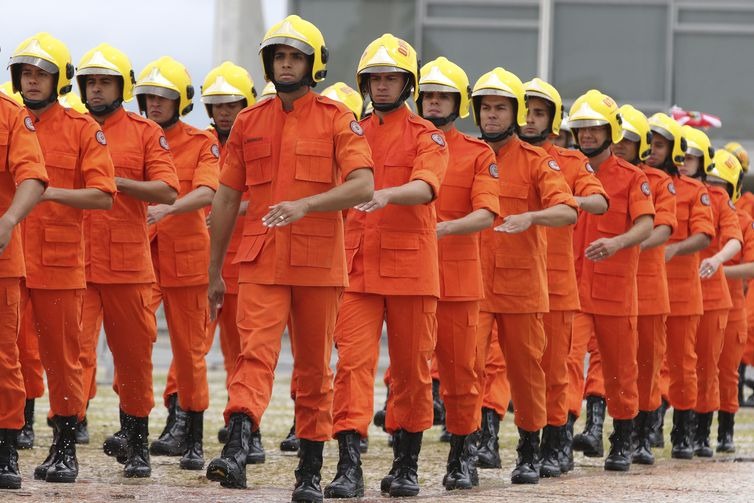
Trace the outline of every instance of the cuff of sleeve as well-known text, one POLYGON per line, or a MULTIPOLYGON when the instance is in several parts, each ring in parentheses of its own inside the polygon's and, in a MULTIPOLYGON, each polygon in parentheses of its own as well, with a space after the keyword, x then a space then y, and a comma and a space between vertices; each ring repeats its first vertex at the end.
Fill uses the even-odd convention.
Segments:
POLYGON ((433 200, 435 200, 438 196, 440 188, 440 181, 436 174, 428 170, 418 170, 412 174, 410 181, 419 180, 423 181, 429 185, 433 191, 433 200))

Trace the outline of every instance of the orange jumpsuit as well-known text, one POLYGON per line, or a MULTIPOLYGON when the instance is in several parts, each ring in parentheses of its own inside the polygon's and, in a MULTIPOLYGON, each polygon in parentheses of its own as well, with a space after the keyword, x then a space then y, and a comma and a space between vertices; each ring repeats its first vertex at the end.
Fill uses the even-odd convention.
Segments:
MULTIPOLYGON (((207 296, 209 257, 209 237, 203 208, 189 212, 168 216, 150 227, 152 263, 157 280, 152 289, 151 308, 154 313, 163 301, 173 357, 171 365, 175 379, 167 382, 163 397, 166 407, 169 394, 178 393, 178 404, 183 410, 197 412, 206 410, 209 403, 205 356, 211 345, 211 338, 207 334, 209 311, 207 296)), ((179 121, 164 132, 171 152, 180 186, 179 199, 201 186, 217 190, 219 171, 219 148, 216 138, 210 133, 179 121)))
MULTIPOLYGON (((754 365, 754 291, 748 287, 751 282, 747 281, 744 288, 745 294, 747 325, 747 337, 742 358, 742 362, 748 365, 754 365)), ((736 207, 742 209, 748 214, 754 218, 754 194, 748 191, 743 193, 736 203, 736 207)))
POLYGON ((638 245, 622 249, 604 260, 594 261, 586 259, 584 250, 597 239, 614 237, 628 232, 639 217, 647 215, 654 217, 655 213, 649 181, 641 169, 611 154, 602 164, 597 174, 610 198, 610 209, 603 215, 582 214, 575 230, 574 243, 576 254, 579 293, 582 310, 574 319, 574 337, 585 339, 595 336, 602 361, 608 412, 616 420, 634 419, 638 411, 638 393, 637 384, 638 370, 636 357, 638 345, 637 320, 638 313, 637 276, 640 249, 638 245))
MULTIPOLYGON (((695 348, 697 356, 697 397, 695 411, 701 413, 713 412, 719 409, 720 404, 718 366, 724 340, 729 311, 733 306, 728 286, 722 266, 712 277, 701 280, 702 288, 704 313, 701 318, 698 330, 695 348)), ((708 186, 714 223, 716 228, 716 235, 709 247, 700 252, 700 259, 711 257, 719 251, 729 240, 734 239, 743 242, 740 224, 733 205, 725 189, 717 186, 708 186)))
MULTIPOLYGON (((83 370, 79 359, 82 334, 83 302, 86 288, 85 247, 83 227, 84 211, 58 203, 44 203, 37 206, 28 216, 23 227, 27 275, 26 284, 29 290, 39 341, 40 355, 47 375, 52 415, 83 417, 87 398, 83 384, 83 370)), ((73 189, 94 188, 110 194, 115 194, 114 170, 104 133, 92 118, 55 103, 35 121, 52 187, 73 189)))
MULTIPOLYGON (((437 330, 436 307, 440 293, 435 201, 429 203, 409 206, 392 204, 371 213, 350 209, 346 221, 346 248, 350 285, 344 295, 336 326, 335 341, 339 355, 334 385, 335 393, 333 404, 334 425, 332 434, 352 430, 365 437, 373 409, 373 394, 383 322, 387 324, 391 374, 385 429, 390 432, 402 429, 409 432, 420 432, 431 427, 433 419, 430 366, 437 330)), ((417 180, 427 183, 436 197, 446 172, 449 156, 442 133, 403 106, 381 118, 375 114, 360 122, 373 153, 375 190, 399 186, 417 180)))
MULTIPOLYGON (((739 367, 747 337, 747 329, 746 308, 744 294, 744 280, 740 279, 726 278, 727 280, 733 306, 730 311, 724 337, 724 341, 718 365, 719 373, 719 389, 720 401, 719 410, 732 413, 736 413, 739 407, 738 397, 739 367)), ((736 211, 743 238, 742 251, 732 260, 725 264, 730 265, 754 262, 754 220, 749 213, 742 209, 736 211)))
POLYGON ((261 221, 271 205, 329 191, 355 170, 372 166, 369 146, 351 112, 342 105, 311 92, 293 102, 293 110, 286 113, 279 98, 263 101, 239 113, 226 146, 221 183, 239 192, 249 190, 249 204, 244 220, 243 237, 235 259, 240 265, 237 320, 241 341, 241 353, 236 362, 228 390, 229 400, 225 410, 226 423, 232 413, 240 412, 249 416, 256 430, 271 397, 274 374, 285 326, 289 321, 295 335, 291 340, 294 355, 296 436, 315 441, 329 440, 332 432, 332 373, 329 366, 338 305, 343 289, 348 283, 342 211, 312 213, 288 226, 267 228, 261 221))
POLYGON ((35 328, 36 323, 34 317, 34 313, 29 298, 28 290, 25 285, 25 281, 21 283, 21 321, 18 342, 19 359, 25 387, 27 399, 41 398, 44 394, 44 371, 39 353, 39 337, 35 328))
MULTIPOLYGON (((547 424, 545 373, 541 364, 546 344, 542 314, 549 311, 546 264, 547 260, 546 234, 545 227, 533 226, 522 233, 508 234, 490 229, 483 231, 481 236, 483 276, 485 280, 485 297, 481 306, 477 345, 478 350, 477 369, 481 384, 486 381, 485 364, 493 330, 493 324, 497 322, 499 345, 505 358, 507 375, 515 408, 515 424, 525 431, 538 431, 547 424)), ((494 225, 501 225, 506 216, 541 210, 561 203, 577 209, 577 204, 557 162, 543 150, 525 143, 513 136, 497 153, 497 164, 500 172, 499 183, 501 216, 494 225)))
MULTIPOLYGON (((701 282, 699 275, 699 252, 687 255, 675 255, 666 265, 671 312, 666 321, 667 344, 665 361, 667 370, 667 397, 671 406, 679 410, 690 410, 696 406, 697 394, 697 357, 695 348, 699 323, 704 310, 703 306, 701 282)), ((701 182, 682 175, 672 177, 676 193, 676 214, 678 225, 668 242, 670 244, 684 240, 694 234, 705 234, 711 237, 716 236, 709 196, 706 188, 701 182)), ((663 383, 661 381, 661 392, 665 392, 663 383)))
MULTIPOLYGON (((103 319, 108 345, 113 355, 116 374, 124 377, 114 381, 114 387, 120 398, 120 408, 128 414, 137 417, 148 416, 154 404, 152 381, 152 349, 157 333, 155 317, 150 305, 155 277, 151 261, 149 239, 146 221, 147 203, 124 194, 119 194, 110 210, 94 210, 86 212, 85 219, 87 291, 84 300, 83 331, 80 359, 84 373, 84 397, 91 399, 96 394, 97 343, 103 319)), ((161 181, 177 191, 179 187, 174 165, 161 129, 154 123, 134 113, 119 109, 102 124, 117 177, 141 181, 161 181)))
MULTIPOLYGON (((20 429, 24 424, 24 407, 26 394, 20 363, 17 342, 21 320, 21 288, 20 281, 26 274, 20 230, 14 229, 7 245, 0 255, 0 429, 20 429)), ((26 110, 4 95, 0 94, 0 217, 8 210, 15 194, 16 186, 26 180, 35 179, 47 184, 47 175, 42 154, 33 123, 26 110)))
MULTIPOLYGON (((433 362, 436 362, 441 384, 441 392, 446 412, 446 425, 448 432, 458 435, 467 435, 477 430, 481 421, 481 409, 477 406, 481 390, 474 368, 476 357, 476 336, 480 301, 484 295, 479 248, 479 233, 443 236, 438 242, 438 253, 440 269, 440 300, 437 306, 437 342, 433 362)), ((487 144, 452 129, 445 134, 450 154, 447 171, 436 202, 438 222, 461 218, 476 210, 485 209, 497 216, 499 212, 498 185, 498 170, 494 153, 487 144)))

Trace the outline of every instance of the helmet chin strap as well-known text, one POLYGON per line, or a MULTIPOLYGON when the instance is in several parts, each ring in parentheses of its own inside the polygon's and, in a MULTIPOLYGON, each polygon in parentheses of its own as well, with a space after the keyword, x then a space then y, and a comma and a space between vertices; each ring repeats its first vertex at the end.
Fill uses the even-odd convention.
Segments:
POLYGON ((514 133, 516 128, 514 123, 505 130, 501 132, 497 133, 487 133, 480 128, 481 134, 481 139, 488 142, 498 142, 506 139, 514 133))
POLYGON ((158 124, 164 131, 179 121, 179 114, 176 112, 171 119, 168 120, 164 122, 158 122, 158 124))
POLYGON ((436 127, 441 127, 446 125, 454 121, 458 118, 458 114, 453 113, 446 117, 423 117, 430 122, 436 127))
POLYGON ((552 131, 548 128, 537 135, 527 136, 523 135, 519 135, 520 139, 528 143, 536 146, 542 143, 548 139, 552 131))
POLYGON ((121 99, 117 99, 111 103, 107 105, 95 106, 91 105, 88 101, 85 104, 85 106, 90 113, 95 116, 103 116, 108 115, 116 110, 122 106, 123 100, 121 99))
POLYGON ((402 91, 397 100, 391 103, 377 103, 372 101, 373 108, 378 111, 386 113, 394 110, 402 106, 406 99, 408 99, 411 90, 409 86, 410 82, 410 78, 407 77, 402 91))
POLYGON ((273 80, 272 81, 277 93, 292 93, 296 91, 309 84, 308 79, 302 79, 298 81, 291 83, 283 83, 279 81, 273 80))
POLYGON ((219 141, 220 139, 221 144, 224 144, 228 138, 230 133, 230 129, 227 130, 219 128, 213 121, 210 125, 214 128, 218 135, 219 141))
POLYGON ((579 149, 586 157, 591 158, 595 157, 599 155, 607 149, 610 145, 612 143, 610 139, 607 139, 603 144, 596 148, 588 149, 590 148, 584 148, 579 145, 579 149))
POLYGON ((53 92, 47 99, 41 100, 32 100, 28 99, 22 95, 24 105, 30 109, 34 110, 38 110, 43 108, 57 101, 57 94, 53 92))

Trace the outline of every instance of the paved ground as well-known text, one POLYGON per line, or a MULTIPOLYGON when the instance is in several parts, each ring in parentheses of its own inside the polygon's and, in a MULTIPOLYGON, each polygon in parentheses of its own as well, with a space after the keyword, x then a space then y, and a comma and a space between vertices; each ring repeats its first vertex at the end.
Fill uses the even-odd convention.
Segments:
MULTIPOLYGON (((512 486, 508 479, 515 460, 515 429, 509 416, 501 426, 503 469, 481 471, 480 488, 460 493, 447 493, 441 484, 448 447, 438 441, 440 431, 436 428, 426 433, 420 461, 421 494, 415 501, 467 502, 518 501, 555 503, 565 501, 593 502, 614 501, 683 502, 696 500, 705 502, 754 502, 754 409, 743 409, 737 417, 736 436, 738 452, 734 455, 716 457, 711 460, 678 461, 670 459, 669 448, 658 454, 658 463, 653 467, 635 467, 627 474, 606 473, 602 468, 603 460, 585 458, 577 454, 575 471, 559 479, 544 480, 537 486, 512 486)), ((51 435, 43 420, 47 405, 46 399, 39 400, 37 413, 38 448, 22 452, 20 461, 25 482, 21 491, 0 491, 0 501, 42 502, 53 501, 173 501, 234 502, 248 501, 289 502, 297 458, 280 452, 277 446, 290 427, 293 412, 292 403, 288 398, 290 360, 284 348, 273 399, 262 426, 264 444, 267 451, 267 464, 247 467, 249 489, 242 491, 225 490, 205 479, 203 471, 189 472, 178 469, 177 458, 153 457, 153 478, 135 481, 122 478, 120 465, 101 452, 102 440, 117 428, 117 401, 107 384, 102 384, 89 412, 92 443, 78 448, 81 467, 78 483, 71 485, 55 485, 34 481, 32 477, 33 468, 45 457, 51 435)), ((379 494, 379 480, 389 469, 392 455, 383 432, 372 428, 370 450, 363 458, 368 495, 361 502, 387 501, 379 494)), ((211 405, 206 417, 205 456, 208 460, 220 453, 220 447, 215 434, 221 422, 221 412, 226 400, 218 355, 210 354, 211 405)), ((167 346, 161 337, 155 351, 157 370, 155 391, 160 394, 164 383, 167 346)), ((326 446, 323 482, 331 481, 337 461, 337 443, 331 442, 326 446)), ((159 404, 151 416, 152 439, 163 429, 166 410, 159 404)), ((384 388, 379 382, 374 390, 379 404, 384 396, 384 388)))

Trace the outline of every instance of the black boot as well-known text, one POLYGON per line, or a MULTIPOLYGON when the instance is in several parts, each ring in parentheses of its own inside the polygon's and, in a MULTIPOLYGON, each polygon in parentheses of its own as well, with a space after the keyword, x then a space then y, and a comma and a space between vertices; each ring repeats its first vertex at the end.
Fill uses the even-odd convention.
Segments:
POLYGON ((738 384, 738 401, 741 405, 744 401, 744 382, 745 378, 746 364, 742 362, 739 366, 738 371, 738 377, 739 375, 738 384))
POLYGON ((0 489, 17 489, 21 488, 22 479, 19 472, 18 463, 18 455, 15 445, 18 434, 18 430, 4 429, 0 429, 0 489))
POLYGON ((29 449, 33 447, 35 436, 33 427, 34 421, 35 399, 27 399, 24 408, 24 415, 25 423, 22 428, 18 432, 16 442, 16 449, 29 449))
POLYGON ((54 416, 52 419, 58 432, 57 442, 54 445, 55 451, 54 456, 46 472, 45 479, 46 482, 67 483, 75 482, 78 474, 78 463, 76 455, 75 438, 75 431, 78 420, 76 416, 54 416))
POLYGON ((120 422, 121 428, 111 436, 107 437, 103 444, 103 450, 106 455, 115 457, 118 462, 125 465, 127 458, 128 435, 129 437, 128 427, 133 423, 128 421, 128 416, 121 408, 120 413, 120 422))
POLYGON ((124 475, 128 478, 146 478, 151 476, 151 468, 148 444, 148 417, 137 417, 128 415, 124 413, 124 425, 127 438, 126 458, 124 464, 124 475))
POLYGON ((418 472, 418 459, 422 444, 423 432, 410 433, 404 430, 397 430, 396 435, 400 433, 402 437, 399 443, 399 447, 402 451, 399 460, 397 470, 390 484, 388 492, 391 497, 402 497, 415 496, 419 493, 418 472))
POLYGON ((339 454, 339 458, 336 475, 331 483, 325 488, 324 495, 327 498, 354 498, 364 496, 364 485, 363 474, 361 466, 359 443, 360 436, 355 430, 339 432, 336 436, 338 440, 339 454))
POLYGON ((75 439, 76 443, 81 445, 85 445, 89 444, 90 440, 88 429, 88 423, 86 415, 82 420, 77 422, 75 433, 75 439))
POLYGON ((587 420, 583 432, 574 436, 572 445, 574 451, 582 451, 586 457, 604 457, 603 438, 603 426, 605 418, 606 407, 606 403, 604 398, 596 396, 587 396, 587 420))
POLYGON ((487 408, 482 408, 482 417, 481 432, 477 452, 478 459, 477 464, 478 468, 501 468, 501 463, 499 452, 498 436, 499 430, 500 418, 494 409, 487 408))
POLYGON ((49 419, 48 419, 53 431, 52 442, 45 460, 34 469, 34 480, 45 480, 47 471, 50 467, 55 457, 57 451, 56 446, 59 434, 55 424, 49 419))
POLYGON ((479 481, 477 465, 478 461, 478 445, 480 434, 479 430, 467 436, 466 441, 466 447, 468 454, 469 467, 471 482, 474 487, 479 486, 479 481))
POLYGON ((566 473, 573 470, 574 468, 573 448, 572 447, 574 435, 574 425, 577 418, 574 414, 569 413, 566 425, 560 430, 561 436, 561 449, 559 453, 559 462, 561 473, 566 473))
POLYGON ((610 444, 610 450, 604 464, 604 469, 608 471, 629 471, 632 460, 632 442, 631 442, 633 426, 633 420, 629 419, 623 420, 613 419, 613 433, 609 436, 610 444))
POLYGON ((246 458, 248 454, 252 425, 251 419, 243 413, 234 413, 230 415, 228 441, 224 446, 220 457, 214 459, 209 463, 206 473, 207 478, 213 481, 220 482, 223 487, 232 488, 246 488, 246 458))
POLYGON ((361 455, 362 454, 364 454, 368 452, 369 440, 368 436, 366 436, 360 438, 359 447, 361 455))
POLYGON ((648 465, 653 465, 655 462, 655 458, 651 450, 650 438, 649 434, 653 421, 654 411, 640 411, 634 420, 634 433, 633 437, 634 441, 632 456, 632 462, 637 464, 648 465))
POLYGON ((227 442, 228 436, 228 432, 227 425, 222 426, 218 431, 218 442, 222 444, 228 443, 227 442))
POLYGON ((295 417, 293 424, 287 436, 280 444, 280 450, 284 452, 298 452, 300 444, 299 440, 296 435, 295 424, 295 417))
POLYGON ((561 441, 561 429, 566 426, 560 427, 548 425, 543 428, 541 447, 541 465, 539 469, 539 475, 544 478, 553 477, 559 477, 562 473, 560 467, 559 454, 562 450, 561 441))
POLYGON ((726 412, 722 411, 718 411, 718 434, 716 451, 723 453, 734 453, 736 450, 733 439, 734 435, 734 425, 735 413, 726 412))
POLYGON ((691 424, 693 411, 689 410, 681 410, 673 409, 673 427, 671 431, 671 440, 672 444, 671 457, 677 459, 692 459, 693 455, 691 428, 691 424))
POLYGON ((713 412, 709 412, 707 413, 696 413, 696 427, 694 432, 693 447, 695 456, 708 458, 713 456, 713 451, 710 446, 710 433, 713 416, 713 412))
POLYGON ((469 435, 458 435, 452 434, 450 442, 450 450, 447 463, 446 473, 443 479, 443 484, 446 490, 465 489, 472 489, 472 485, 469 455, 469 435))
POLYGON ((441 427, 441 433, 439 439, 439 441, 445 443, 449 443, 451 440, 452 435, 448 431, 445 423, 443 423, 441 427))
POLYGON ((404 454, 400 447, 400 443, 404 441, 405 431, 403 430, 399 430, 390 435, 392 442, 393 455, 394 459, 390 471, 386 476, 382 478, 380 487, 382 493, 389 493, 390 487, 399 470, 402 461, 402 457, 404 454))
POLYGON ((440 425, 444 424, 445 420, 445 409, 444 404, 441 397, 440 390, 440 382, 436 379, 432 379, 432 387, 433 409, 433 425, 440 425))
POLYGON ((182 410, 178 404, 177 395, 174 394, 170 396, 168 409, 169 413, 165 428, 159 438, 152 443, 150 447, 150 454, 157 456, 180 456, 184 454, 187 448, 188 420, 188 415, 186 411, 182 410))
POLYGON ((650 429, 649 432, 649 436, 650 446, 653 448, 664 448, 664 420, 665 414, 669 406, 668 402, 663 399, 661 405, 656 410, 652 412, 650 429))
POLYGON ((249 450, 246 461, 246 465, 253 464, 261 464, 265 463, 266 455, 261 438, 261 430, 258 429, 252 433, 250 439, 249 450))
POLYGON ((319 503, 323 501, 323 496, 320 484, 321 478, 321 470, 323 459, 323 441, 313 441, 305 439, 300 439, 300 458, 298 467, 295 471, 296 485, 292 494, 291 501, 296 502, 319 503))
POLYGON ((180 468, 187 470, 200 470, 204 467, 203 448, 203 421, 204 411, 195 412, 191 411, 186 413, 188 418, 187 426, 186 445, 186 449, 180 461, 180 468))
POLYGON ((389 386, 386 389, 386 397, 383 406, 380 410, 376 411, 373 417, 373 424, 378 427, 382 427, 384 431, 386 415, 386 409, 389 396, 389 386))
POLYGON ((539 471, 538 467, 539 463, 540 435, 539 431, 529 432, 518 427, 519 437, 519 441, 517 447, 517 464, 511 474, 511 482, 514 484, 537 484, 539 481, 539 471))

